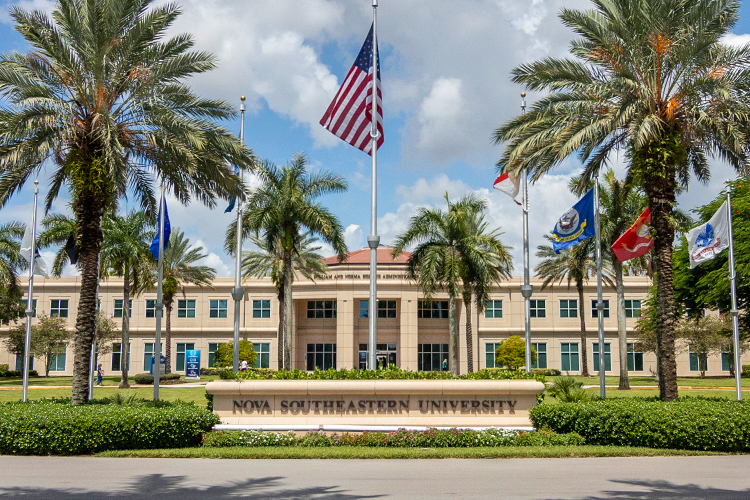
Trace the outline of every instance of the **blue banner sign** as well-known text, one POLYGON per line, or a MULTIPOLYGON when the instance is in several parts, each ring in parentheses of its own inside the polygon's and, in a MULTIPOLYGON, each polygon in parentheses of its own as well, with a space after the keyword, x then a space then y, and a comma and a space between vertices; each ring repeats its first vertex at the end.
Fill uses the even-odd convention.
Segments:
POLYGON ((186 379, 192 379, 196 380, 200 379, 200 350, 185 350, 186 370, 186 379))
MULTIPOLYGON (((166 356, 162 355, 160 356, 161 360, 159 368, 159 374, 163 374, 162 375, 166 373, 166 356)), ((150 374, 154 376, 154 358, 153 355, 150 359, 150 374)))

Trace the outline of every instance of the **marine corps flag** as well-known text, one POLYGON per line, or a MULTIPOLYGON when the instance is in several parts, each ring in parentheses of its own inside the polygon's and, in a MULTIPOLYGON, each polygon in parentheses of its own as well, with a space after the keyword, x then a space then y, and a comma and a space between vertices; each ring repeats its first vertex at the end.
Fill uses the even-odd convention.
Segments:
POLYGON ((653 246, 654 242, 649 230, 649 225, 651 221, 650 212, 650 208, 646 208, 631 227, 620 236, 614 243, 611 248, 618 261, 622 262, 645 255, 653 246))
POLYGON ((553 241, 553 249, 557 254, 563 249, 573 246, 582 241, 595 235, 594 214, 594 188, 591 188, 575 205, 561 216, 554 228, 552 233, 553 241))

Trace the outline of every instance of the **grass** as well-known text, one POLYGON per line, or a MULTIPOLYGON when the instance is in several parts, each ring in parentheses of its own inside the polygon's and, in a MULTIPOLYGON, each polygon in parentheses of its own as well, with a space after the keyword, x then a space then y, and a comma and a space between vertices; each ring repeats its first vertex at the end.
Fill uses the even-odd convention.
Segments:
MULTIPOLYGON (((168 401, 180 400, 194 403, 199 406, 205 406, 206 402, 205 395, 205 389, 201 387, 182 388, 173 386, 162 386, 160 390, 160 399, 168 401)), ((119 392, 125 396, 133 394, 138 398, 153 399, 153 387, 143 387, 124 390, 119 390, 116 386, 110 387, 95 387, 94 398, 110 397, 119 392)), ((66 388, 59 389, 49 388, 39 388, 31 387, 28 392, 28 399, 33 400, 48 398, 70 398, 72 389, 66 388)), ((22 389, 0 389, 0 402, 17 401, 22 400, 22 389)))
MULTIPOLYGON (((707 377, 703 378, 697 377, 678 377, 677 382, 679 387, 693 387, 702 388, 706 387, 717 388, 735 388, 735 377, 723 376, 721 377, 707 377)), ((642 386, 658 386, 653 376, 629 376, 629 382, 631 387, 642 386)), ((590 377, 573 376, 576 380, 581 382, 585 385, 599 385, 599 379, 598 374, 595 374, 590 377)), ((605 376, 605 384, 609 386, 615 386, 619 385, 619 376, 605 376)), ((741 379, 742 387, 750 388, 750 378, 741 379)), ((547 377, 548 382, 553 381, 555 377, 547 377)))
POLYGON ((538 447, 487 447, 465 448, 389 448, 367 447, 345 447, 259 447, 195 448, 109 451, 96 455, 106 457, 171 458, 295 459, 429 459, 452 458, 571 458, 596 457, 671 456, 719 455, 723 453, 629 447, 605 446, 560 446, 538 447))

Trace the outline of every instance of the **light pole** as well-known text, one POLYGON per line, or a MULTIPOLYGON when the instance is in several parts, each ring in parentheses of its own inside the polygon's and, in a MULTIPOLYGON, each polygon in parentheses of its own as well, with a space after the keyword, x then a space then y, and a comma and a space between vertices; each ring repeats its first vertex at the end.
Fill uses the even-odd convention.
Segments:
MULTIPOLYGON (((525 341, 525 364, 527 373, 531 372, 531 343, 530 320, 530 298, 533 292, 533 287, 530 283, 530 269, 528 219, 529 207, 527 177, 527 173, 525 169, 522 172, 523 196, 523 234, 524 256, 524 282, 521 288, 521 293, 524 299, 524 313, 525 341)), ((525 98, 527 93, 523 92, 521 94, 522 99, 521 106, 522 114, 525 114, 526 103, 525 98)))

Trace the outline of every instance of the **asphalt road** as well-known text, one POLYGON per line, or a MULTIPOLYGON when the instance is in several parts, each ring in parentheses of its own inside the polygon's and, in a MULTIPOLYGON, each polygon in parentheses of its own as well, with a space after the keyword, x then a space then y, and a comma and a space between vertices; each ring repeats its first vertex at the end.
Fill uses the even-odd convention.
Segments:
POLYGON ((0 458, 0 497, 14 499, 146 499, 160 500, 227 499, 289 499, 346 500, 368 498, 399 499, 442 499, 447 498, 637 500, 750 499, 750 456, 626 458, 469 460, 239 460, 177 459, 136 459, 33 457, 4 457, 0 458))

